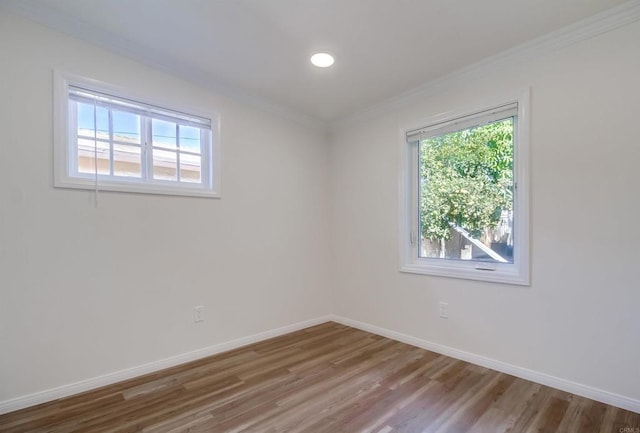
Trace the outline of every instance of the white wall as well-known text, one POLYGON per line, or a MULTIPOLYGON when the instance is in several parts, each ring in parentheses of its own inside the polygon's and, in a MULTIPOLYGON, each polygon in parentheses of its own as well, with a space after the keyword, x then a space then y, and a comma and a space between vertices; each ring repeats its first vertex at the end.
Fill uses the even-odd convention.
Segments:
POLYGON ((324 136, 121 57, 0 11, 0 126, 0 401, 136 366, 332 312, 356 320, 640 400, 640 347, 638 343, 640 293, 636 276, 640 231, 634 229, 639 211, 637 169, 638 162, 637 103, 640 98, 640 22, 531 61, 485 70, 482 74, 456 82, 438 94, 369 121, 341 129, 327 144, 324 136), (532 90, 532 286, 527 288, 398 273, 399 132, 403 126, 442 112, 519 91, 529 85, 532 90), (102 193, 96 210, 91 192, 52 188, 51 72, 54 67, 220 112, 224 158, 223 200, 102 193), (206 305, 206 322, 192 324, 192 306, 206 305), (437 301, 449 302, 450 319, 437 319, 437 301))
POLYGON ((168 75, 45 28, 0 10, 0 274, 0 402, 16 397, 154 361, 330 313, 326 292, 328 256, 328 155, 325 136, 263 112, 254 110, 168 75), (223 156, 223 198, 219 200, 101 192, 96 210, 92 192, 52 188, 52 68, 135 89, 181 105, 207 108, 221 113, 223 156), (197 325, 192 322, 194 305, 206 305, 206 322, 197 325))
POLYGON ((637 275, 640 247, 638 177, 640 150, 638 123, 640 92, 640 22, 534 59, 485 69, 480 74, 455 81, 437 94, 367 121, 344 127, 334 134, 331 150, 332 244, 337 314, 386 329, 635 399, 640 399, 640 344, 640 286, 637 275), (532 94, 532 201, 532 286, 522 287, 399 273, 398 204, 401 128, 432 115, 514 94, 530 85, 532 94), (450 319, 438 319, 437 302, 448 301, 450 319))

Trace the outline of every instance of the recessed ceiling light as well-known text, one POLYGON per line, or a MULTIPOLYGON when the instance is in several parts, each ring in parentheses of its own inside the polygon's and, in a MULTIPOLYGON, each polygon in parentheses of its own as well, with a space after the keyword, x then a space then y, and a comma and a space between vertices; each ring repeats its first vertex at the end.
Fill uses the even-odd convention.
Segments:
POLYGON ((331 54, 324 52, 319 52, 312 55, 310 60, 312 64, 316 66, 321 68, 325 68, 331 66, 334 62, 334 58, 331 54))

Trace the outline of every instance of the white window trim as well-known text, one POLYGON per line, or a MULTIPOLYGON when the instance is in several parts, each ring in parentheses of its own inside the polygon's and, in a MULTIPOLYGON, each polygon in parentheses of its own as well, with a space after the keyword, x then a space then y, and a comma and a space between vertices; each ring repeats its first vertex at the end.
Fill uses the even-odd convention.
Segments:
POLYGON ((530 182, 529 178, 530 152, 530 93, 528 89, 516 97, 505 99, 493 104, 483 104, 472 109, 467 109, 438 115, 401 129, 401 144, 400 221, 400 271, 403 272, 484 281, 529 286, 530 282, 530 182), (416 210, 417 200, 417 172, 411 167, 415 159, 413 146, 407 143, 407 133, 417 130, 423 127, 482 112, 517 102, 518 116, 516 144, 514 148, 514 180, 516 187, 514 193, 514 237, 517 241, 514 246, 514 264, 494 263, 483 263, 476 261, 448 260, 418 257, 418 242, 412 242, 412 237, 418 236, 418 215, 416 210))
POLYGON ((183 107, 178 103, 157 101, 133 91, 92 79, 54 70, 53 75, 53 138, 54 186, 60 188, 80 189, 151 194, 216 198, 221 198, 221 163, 220 128, 219 115, 213 112, 183 107), (211 153, 203 149, 202 158, 203 176, 209 174, 210 184, 194 184, 155 180, 151 183, 140 179, 112 180, 99 176, 97 182, 94 175, 72 175, 70 163, 73 150, 69 140, 76 135, 71 129, 72 122, 69 122, 69 86, 80 87, 161 107, 166 107, 172 110, 188 113, 211 120, 211 153), (205 157, 212 161, 210 165, 212 173, 207 173, 208 167, 205 167, 205 157))

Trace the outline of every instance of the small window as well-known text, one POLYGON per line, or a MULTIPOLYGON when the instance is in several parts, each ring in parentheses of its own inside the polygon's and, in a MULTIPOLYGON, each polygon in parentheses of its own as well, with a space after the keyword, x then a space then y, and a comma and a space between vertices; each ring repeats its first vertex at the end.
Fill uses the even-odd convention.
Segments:
POLYGON ((82 78, 70 77, 56 74, 55 108, 55 186, 60 187, 177 195, 220 197, 219 148, 217 141, 217 116, 195 114, 148 103, 130 97, 128 92, 114 89, 107 85, 82 78))
POLYGON ((423 127, 406 132, 405 203, 403 227, 401 271, 527 285, 529 281, 528 181, 526 176, 527 144, 524 101, 523 97, 521 100, 470 114, 429 122, 423 127))

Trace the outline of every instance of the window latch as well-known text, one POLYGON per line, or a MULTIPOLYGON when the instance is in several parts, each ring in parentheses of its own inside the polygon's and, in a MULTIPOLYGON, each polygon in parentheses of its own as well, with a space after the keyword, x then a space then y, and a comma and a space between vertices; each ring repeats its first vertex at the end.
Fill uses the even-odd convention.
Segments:
POLYGON ((416 237, 415 232, 416 231, 412 230, 410 232, 410 241, 411 245, 415 245, 416 241, 416 237))

